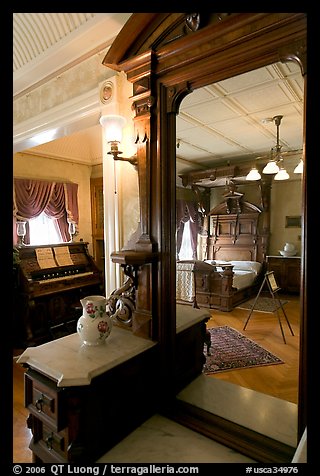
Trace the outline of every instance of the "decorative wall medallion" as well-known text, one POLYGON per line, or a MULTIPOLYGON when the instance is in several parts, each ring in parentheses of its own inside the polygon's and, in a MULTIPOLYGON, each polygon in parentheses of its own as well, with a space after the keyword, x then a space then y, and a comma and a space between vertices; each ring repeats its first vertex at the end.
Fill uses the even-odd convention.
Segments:
POLYGON ((100 92, 100 100, 103 104, 107 104, 112 99, 113 93, 113 83, 110 81, 105 81, 101 87, 100 92))

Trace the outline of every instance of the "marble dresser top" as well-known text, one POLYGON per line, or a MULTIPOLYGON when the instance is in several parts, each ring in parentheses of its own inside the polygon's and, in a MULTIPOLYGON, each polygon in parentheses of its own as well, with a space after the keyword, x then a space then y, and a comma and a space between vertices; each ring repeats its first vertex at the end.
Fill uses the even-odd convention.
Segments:
MULTIPOLYGON (((110 335, 103 344, 96 346, 88 346, 81 343, 79 335, 75 333, 35 347, 28 347, 16 361, 20 364, 25 364, 47 376, 57 381, 57 387, 89 385, 93 378, 111 369, 137 355, 155 346, 157 342, 133 335, 131 331, 114 326, 110 335)), ((178 333, 210 316, 209 312, 193 308, 187 305, 177 305, 177 333, 178 333)))
POLYGON ((137 355, 142 352, 156 345, 156 342, 133 335, 131 331, 114 326, 110 335, 103 344, 95 346, 89 346, 82 344, 79 335, 75 333, 38 346, 27 348, 19 358, 16 363, 25 364, 47 376, 57 381, 57 387, 89 385, 93 378, 137 355))
POLYGON ((177 334, 184 330, 206 319, 210 319, 211 315, 208 310, 194 308, 190 305, 181 304, 177 304, 176 309, 176 326, 177 334))

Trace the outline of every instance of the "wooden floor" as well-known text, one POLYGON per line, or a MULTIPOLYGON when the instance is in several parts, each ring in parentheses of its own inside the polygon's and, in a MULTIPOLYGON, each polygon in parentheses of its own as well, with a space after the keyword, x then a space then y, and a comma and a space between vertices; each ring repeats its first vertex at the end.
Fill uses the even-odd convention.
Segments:
POLYGON ((32 436, 31 431, 26 427, 26 422, 29 412, 24 406, 24 375, 25 369, 13 360, 13 463, 28 463, 32 462, 32 453, 28 446, 32 436))
MULTIPOLYGON (((254 311, 244 332, 243 327, 248 315, 248 311, 235 308, 232 312, 224 312, 212 311, 212 317, 208 323, 208 327, 227 325, 236 329, 282 359, 285 364, 266 366, 222 372, 211 377, 220 379, 292 402, 297 403, 298 393, 299 332, 299 318, 300 312, 298 296, 280 296, 290 301, 285 305, 285 310, 295 335, 291 337, 287 324, 282 322, 287 343, 284 345, 276 313, 265 313, 254 311)), ((13 463, 32 463, 32 454, 28 447, 31 437, 31 431, 25 426, 28 412, 24 407, 24 369, 13 360, 13 433, 14 437, 13 446, 13 463)), ((14 355, 19 354, 19 350, 15 350, 14 355)))
POLYGON ((281 310, 279 314, 282 322, 286 343, 283 340, 278 320, 277 314, 253 311, 245 331, 243 328, 250 311, 236 308, 230 312, 211 311, 212 317, 207 324, 207 328, 225 325, 232 327, 277 356, 283 360, 285 364, 265 366, 222 372, 211 377, 226 381, 270 395, 294 403, 298 403, 299 357, 299 335, 300 309, 299 298, 293 295, 287 296, 280 297, 289 301, 284 306, 285 311, 295 336, 292 336, 281 310))

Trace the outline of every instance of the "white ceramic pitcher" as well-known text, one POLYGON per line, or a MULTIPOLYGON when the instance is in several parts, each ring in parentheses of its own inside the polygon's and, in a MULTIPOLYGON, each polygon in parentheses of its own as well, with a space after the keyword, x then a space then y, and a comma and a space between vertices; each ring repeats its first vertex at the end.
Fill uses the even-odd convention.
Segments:
POLYGON ((83 313, 77 323, 77 331, 83 344, 93 346, 103 344, 110 334, 112 329, 112 319, 106 311, 107 300, 104 296, 92 295, 93 296, 88 296, 80 300, 81 304, 83 307, 83 313))

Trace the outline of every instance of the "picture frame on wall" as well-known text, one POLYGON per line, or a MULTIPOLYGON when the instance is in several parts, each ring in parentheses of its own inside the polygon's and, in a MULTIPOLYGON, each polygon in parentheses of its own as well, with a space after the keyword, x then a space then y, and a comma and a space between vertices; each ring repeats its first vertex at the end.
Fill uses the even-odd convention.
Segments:
POLYGON ((285 223, 285 227, 288 228, 301 228, 301 216, 286 216, 285 219, 286 219, 285 223))

